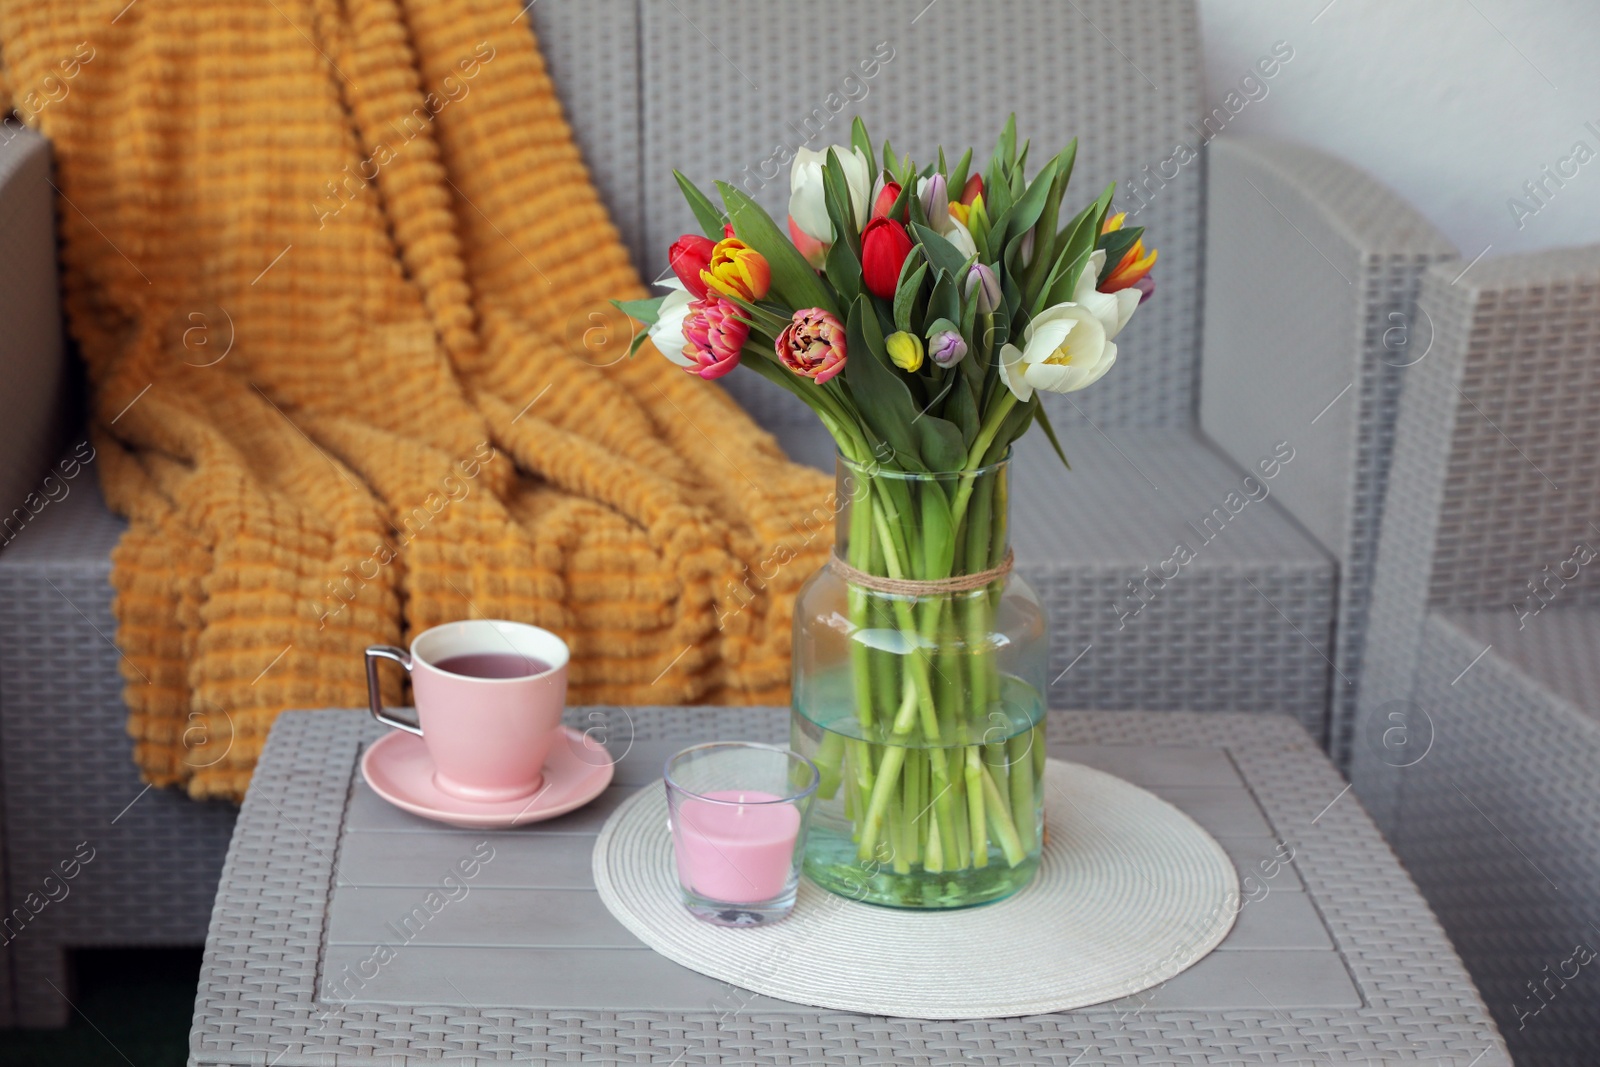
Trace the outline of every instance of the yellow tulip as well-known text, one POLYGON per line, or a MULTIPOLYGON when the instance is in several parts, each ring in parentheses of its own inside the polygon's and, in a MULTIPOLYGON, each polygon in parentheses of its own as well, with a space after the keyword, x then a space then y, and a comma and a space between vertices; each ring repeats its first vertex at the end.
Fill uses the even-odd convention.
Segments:
POLYGON ((896 366, 909 373, 916 372, 924 362, 924 350, 922 341, 917 335, 903 331, 890 334, 885 343, 889 357, 896 366))
POLYGON ((770 266, 763 256, 736 238, 729 237, 717 242, 713 249, 708 266, 701 273, 701 278, 709 290, 753 302, 766 296, 770 287, 770 266))

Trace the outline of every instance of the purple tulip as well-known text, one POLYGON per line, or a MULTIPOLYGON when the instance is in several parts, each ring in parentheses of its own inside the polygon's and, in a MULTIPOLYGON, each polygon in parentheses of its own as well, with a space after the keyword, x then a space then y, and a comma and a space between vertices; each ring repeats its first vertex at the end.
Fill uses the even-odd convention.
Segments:
POLYGON ((954 330, 944 330, 935 335, 929 342, 928 351, 929 356, 936 365, 945 368, 952 366, 964 358, 968 351, 968 346, 961 334, 954 330))
POLYGON ((982 263, 974 263, 969 269, 966 280, 965 291, 967 298, 972 299, 976 293, 977 310, 984 314, 991 314, 1002 305, 1002 293, 998 278, 990 267, 982 263))
POLYGON ((1132 287, 1141 292, 1140 304, 1146 301, 1154 294, 1156 284, 1153 278, 1147 275, 1134 283, 1132 287))
POLYGON ((949 208, 947 181, 943 174, 936 172, 928 178, 919 181, 918 189, 921 205, 931 227, 937 231, 942 233, 948 224, 949 208))
POLYGON ((1024 232, 1019 247, 1019 260, 1022 266, 1029 266, 1033 260, 1037 225, 1024 232))

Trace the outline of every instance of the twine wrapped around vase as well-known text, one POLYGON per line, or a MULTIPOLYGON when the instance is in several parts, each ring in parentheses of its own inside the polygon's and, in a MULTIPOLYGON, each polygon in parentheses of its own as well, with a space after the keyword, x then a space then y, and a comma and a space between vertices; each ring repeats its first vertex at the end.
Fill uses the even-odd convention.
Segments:
POLYGON ((1014 566, 1014 552, 1008 549, 1004 558, 997 566, 975 573, 939 579, 898 579, 874 575, 852 566, 835 552, 830 557, 829 566, 846 581, 874 592, 891 595, 924 596, 967 592, 983 588, 1008 576, 1014 566))

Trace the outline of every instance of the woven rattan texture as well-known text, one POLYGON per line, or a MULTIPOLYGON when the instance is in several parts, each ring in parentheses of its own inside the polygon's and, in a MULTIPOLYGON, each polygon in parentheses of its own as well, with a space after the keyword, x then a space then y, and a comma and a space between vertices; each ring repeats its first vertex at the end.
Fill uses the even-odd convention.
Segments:
MULTIPOLYGON (((1485 260, 1456 283, 1473 291, 1472 326, 1458 387, 1462 411, 1454 426, 1430 584, 1430 603, 1445 608, 1474 608, 1526 599, 1530 582, 1540 582, 1572 556, 1578 542, 1600 552, 1593 502, 1600 497, 1600 408, 1593 399, 1600 387, 1600 244, 1586 248, 1485 260)), ((1600 603, 1600 583, 1577 581, 1560 592, 1570 602, 1600 603)))
POLYGON ((1472 330, 1473 293, 1453 282, 1460 268, 1436 265, 1425 274, 1418 302, 1419 312, 1431 325, 1431 345, 1425 357, 1406 369, 1368 613, 1368 629, 1351 750, 1350 773, 1358 793, 1379 825, 1391 836, 1395 833, 1401 764, 1412 756, 1389 751, 1383 742, 1392 714, 1407 715, 1427 607, 1435 536, 1450 535, 1440 527, 1441 498, 1456 424, 1461 417, 1481 417, 1463 406, 1458 385, 1472 330))
POLYGON ((1454 248, 1409 205, 1357 169, 1306 147, 1253 138, 1227 138, 1210 147, 1206 263, 1213 278, 1251 278, 1250 286, 1218 284, 1206 288, 1200 404, 1202 428, 1247 470, 1278 441, 1291 441, 1299 455, 1275 487, 1280 500, 1338 559, 1340 577, 1329 729, 1330 750, 1341 766, 1348 762, 1376 542, 1403 367, 1424 352, 1431 334, 1414 309, 1421 273, 1429 263, 1454 257, 1454 248))
POLYGON ((1241 489, 1242 476, 1183 429, 1093 430, 1078 427, 1062 437, 1075 467, 1069 474, 1043 440, 1030 441, 1019 452, 1013 495, 1013 537, 1019 570, 1047 605, 1051 622, 1051 699, 1054 706, 1078 709, 1226 710, 1292 714, 1319 739, 1324 729, 1335 571, 1328 556, 1270 502, 1245 504, 1235 515, 1226 502, 1241 489), (1173 559, 1180 543, 1193 554, 1185 564, 1173 559))
POLYGON ((1361 683, 1352 775, 1357 788, 1451 929, 1521 1063, 1591 1064, 1600 1031, 1595 979, 1573 955, 1600 947, 1596 879, 1600 816, 1596 796, 1595 654, 1600 638, 1588 568, 1598 532, 1589 524, 1597 476, 1593 437, 1600 422, 1592 403, 1600 314, 1600 247, 1430 268, 1418 303, 1434 330, 1427 356, 1407 370, 1376 570, 1366 668, 1361 683))
MULTIPOLYGON (((64 1025, 72 1010, 50 984, 67 991, 64 952, 68 946, 192 944, 202 941, 235 814, 229 806, 203 805, 166 791, 145 791, 131 758, 110 606, 109 554, 123 524, 105 512, 92 463, 66 484, 67 496, 46 506, 0 555, 0 747, 7 801, 6 854, 15 907, 29 891, 44 891, 44 879, 76 856, 91 854, 60 900, 48 903, 6 947, 14 974, 17 1015, 27 1025, 64 1025)), ((206 749, 194 737, 196 758, 206 749)))
MULTIPOLYGON (((743 186, 779 221, 787 214, 788 162, 794 148, 848 144, 850 118, 859 112, 874 135, 927 162, 938 143, 986 158, 1007 112, 1016 111, 1020 135, 1033 139, 1035 167, 1075 135, 1079 140, 1072 202, 1086 202, 1112 180, 1131 182, 1173 155, 1176 143, 1197 141, 1190 124, 1200 113, 1199 26, 1189 0, 1155 0, 1136 6, 1101 0, 1062 4, 1039 0, 1012 0, 1001 20, 980 0, 817 1, 796 5, 754 5, 736 0, 643 0, 644 189, 647 278, 665 271, 668 244, 695 224, 669 172, 675 166, 707 190, 715 178, 743 186), (680 92, 685 63, 693 63, 722 90, 692 95, 680 92)), ((1117 342, 1138 358, 1072 400, 1101 424, 1184 423, 1192 420, 1200 274, 1201 166, 1194 161, 1169 181, 1156 176, 1135 221, 1149 227, 1160 253, 1159 292, 1117 342)), ((815 422, 803 403, 752 375, 726 379, 730 391, 765 425, 815 422)), ((1073 415, 1073 405, 1050 398, 1061 419, 1073 415)))
POLYGON ((1434 613, 1478 643, 1476 651, 1493 645, 1494 654, 1592 721, 1600 721, 1600 609, 1583 604, 1556 602, 1533 614, 1525 614, 1525 606, 1495 605, 1471 612, 1446 611, 1434 613))
POLYGON ((1595 721, 1595 608, 1568 608, 1564 619, 1539 619, 1519 633, 1509 610, 1432 617, 1426 627, 1415 699, 1431 721, 1432 746, 1425 758, 1403 771, 1396 846, 1460 951, 1519 1064, 1575 1066, 1593 1064, 1600 1032, 1600 859, 1600 722, 1595 721), (1561 696, 1562 692, 1587 694, 1585 707, 1561 696))
MULTIPOLYGON (((1276 833, 1297 846, 1296 863, 1367 1002, 1362 1009, 1153 1013, 1144 1017, 1135 1004, 1055 1016, 931 1023, 834 1013, 788 1014, 541 1011, 353 1005, 328 1013, 314 998, 319 943, 340 817, 359 746, 380 728, 351 713, 286 713, 276 725, 241 814, 208 938, 191 1044, 193 1063, 340 1066, 440 1059, 469 1063, 521 1060, 705 1064, 1073 1063, 1091 1065, 1163 1062, 1220 1064, 1425 1062, 1456 1067, 1504 1067, 1509 1063, 1494 1029, 1441 930, 1359 806, 1339 797, 1343 782, 1302 731, 1285 717, 1126 713, 1056 713, 1050 725, 1055 743, 1225 745, 1271 818, 1276 833)), ((617 711, 614 735, 629 725, 638 739, 695 739, 716 734, 780 732, 785 714, 777 709, 665 709, 617 711)))

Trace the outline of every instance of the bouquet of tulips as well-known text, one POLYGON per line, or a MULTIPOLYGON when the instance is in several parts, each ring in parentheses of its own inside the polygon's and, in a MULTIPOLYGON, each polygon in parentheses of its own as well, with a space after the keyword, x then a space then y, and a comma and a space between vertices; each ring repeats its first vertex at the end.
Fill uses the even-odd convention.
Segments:
MULTIPOLYGON (((858 478, 839 541, 855 574, 926 583, 994 571, 1006 554, 1005 503, 977 474, 1005 458, 1013 442, 1036 421, 1061 453, 1039 394, 1089 387, 1115 364, 1117 335, 1153 288, 1141 231, 1109 215, 1112 186, 1073 216, 1061 213, 1077 145, 1073 141, 1026 179, 1028 144, 1018 145, 1013 115, 981 172, 968 149, 951 167, 941 149, 936 162, 922 167, 883 144, 880 155, 858 118, 849 144, 796 153, 786 232, 740 188, 718 181, 719 204, 674 172, 704 233, 684 235, 671 246, 666 296, 617 304, 644 325, 630 353, 648 337, 663 356, 707 380, 743 366, 796 395, 818 415, 858 478), (892 472, 945 476, 928 484, 883 476, 892 472)), ((850 590, 848 623, 860 633, 893 631, 905 637, 892 652, 880 641, 857 641, 843 713, 851 728, 826 738, 817 753, 825 797, 843 788, 859 860, 940 873, 987 866, 992 851, 1014 866, 1036 850, 1037 777, 1044 751, 1022 759, 984 759, 1002 683, 982 647, 998 597, 985 590, 940 597, 874 595, 871 588, 850 590), (968 656, 942 657, 949 634, 967 635, 968 656)))

